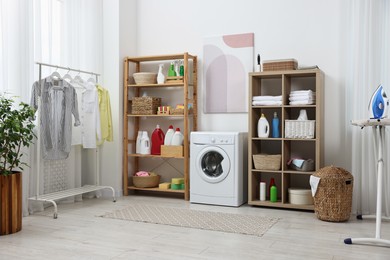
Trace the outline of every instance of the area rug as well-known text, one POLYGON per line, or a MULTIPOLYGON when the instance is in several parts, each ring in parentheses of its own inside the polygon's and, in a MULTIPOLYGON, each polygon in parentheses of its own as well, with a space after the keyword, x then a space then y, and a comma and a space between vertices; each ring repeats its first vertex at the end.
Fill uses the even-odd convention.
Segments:
POLYGON ((217 212, 204 211, 189 209, 166 207, 161 207, 146 205, 134 205, 103 215, 101 217, 132 221, 150 223, 176 226, 190 228, 218 231, 232 233, 237 233, 250 235, 261 236, 278 221, 278 218, 274 218, 250 215, 236 214, 217 212))

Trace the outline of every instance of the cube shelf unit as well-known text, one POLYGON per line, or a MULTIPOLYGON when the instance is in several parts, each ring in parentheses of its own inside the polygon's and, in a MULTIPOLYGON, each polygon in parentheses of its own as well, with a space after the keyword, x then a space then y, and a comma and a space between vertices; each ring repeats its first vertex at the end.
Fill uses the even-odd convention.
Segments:
POLYGON ((248 205, 311 210, 315 209, 313 205, 289 204, 288 188, 310 189, 309 176, 322 167, 323 163, 323 137, 322 133, 323 125, 323 72, 319 69, 303 70, 275 71, 249 73, 249 97, 248 160, 248 205), (309 120, 315 120, 315 133, 314 138, 285 138, 285 120, 297 120, 301 109, 305 109, 309 120), (280 170, 271 170, 255 169, 253 158, 253 154, 281 154, 281 166, 280 170), (296 90, 312 90, 315 94, 316 103, 308 105, 289 105, 289 93, 296 90), (292 158, 314 159, 315 165, 315 170, 308 172, 293 170, 288 167, 287 163, 292 158), (252 106, 252 96, 278 96, 282 95, 282 105, 260 106, 252 106), (259 138, 257 134, 257 123, 262 113, 264 113, 270 125, 271 130, 269 138, 259 138), (276 184, 278 191, 278 198, 277 202, 270 202, 269 197, 269 183, 271 178, 275 179, 276 184), (280 138, 272 138, 272 120, 274 112, 277 112, 279 118, 280 138), (267 189, 265 201, 260 201, 259 191, 260 181, 265 181, 267 189))
POLYGON ((149 191, 170 194, 183 194, 185 200, 189 200, 189 137, 190 131, 196 131, 197 127, 197 56, 185 53, 179 54, 155 56, 131 57, 124 58, 123 118, 123 183, 124 195, 128 195, 129 191, 149 191), (135 153, 135 146, 137 134, 141 127, 141 119, 156 122, 156 120, 180 120, 183 127, 182 132, 184 136, 183 149, 183 156, 177 156, 145 155, 135 153), (159 158, 164 160, 173 159, 185 160, 183 168, 185 190, 177 190, 153 188, 139 188, 130 184, 129 177, 139 170, 139 159, 152 159, 159 158), (173 91, 182 91, 182 97, 180 101, 184 106, 184 114, 141 115, 129 113, 129 100, 133 97, 141 97, 146 91, 148 95, 156 93, 164 98, 171 96, 173 91), (183 60, 184 72, 183 80, 179 81, 167 81, 163 84, 135 84, 132 75, 135 72, 145 72, 150 71, 152 66, 154 72, 157 72, 156 63, 162 63, 167 64, 164 69, 168 69, 169 63, 178 59, 183 60), (188 107, 189 104, 193 105, 191 111, 188 107))

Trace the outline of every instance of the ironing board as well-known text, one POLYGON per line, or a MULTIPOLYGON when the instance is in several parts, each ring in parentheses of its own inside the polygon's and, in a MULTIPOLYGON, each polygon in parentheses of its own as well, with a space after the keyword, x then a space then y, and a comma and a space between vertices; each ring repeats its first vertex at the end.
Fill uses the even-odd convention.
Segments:
MULTIPOLYGON (((361 220, 365 218, 376 218, 376 233, 375 238, 348 238, 344 239, 344 244, 375 244, 385 246, 390 246, 390 240, 381 239, 381 232, 382 210, 382 201, 383 161, 383 141, 384 131, 386 126, 390 126, 390 119, 372 119, 356 120, 352 121, 352 125, 358 126, 362 128, 369 126, 373 127, 375 143, 376 143, 378 147, 378 151, 377 174, 378 174, 377 181, 377 198, 376 215, 358 215, 357 218, 361 220)), ((390 220, 390 218, 382 217, 386 220, 390 220)))

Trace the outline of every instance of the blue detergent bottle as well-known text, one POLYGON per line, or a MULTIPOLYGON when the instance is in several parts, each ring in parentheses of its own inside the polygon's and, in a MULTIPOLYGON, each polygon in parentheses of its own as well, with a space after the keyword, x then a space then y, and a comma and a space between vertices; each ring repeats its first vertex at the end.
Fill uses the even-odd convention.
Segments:
POLYGON ((274 112, 274 116, 272 122, 272 137, 277 138, 281 137, 280 136, 279 129, 279 119, 277 113, 278 112, 274 112))

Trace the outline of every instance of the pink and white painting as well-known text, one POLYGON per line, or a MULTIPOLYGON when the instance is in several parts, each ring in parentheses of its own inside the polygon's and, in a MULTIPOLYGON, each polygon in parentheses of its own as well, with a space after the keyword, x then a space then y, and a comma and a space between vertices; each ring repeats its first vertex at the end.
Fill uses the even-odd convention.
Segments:
POLYGON ((248 111, 248 73, 253 71, 253 65, 254 33, 246 33, 244 34, 226 35, 213 37, 209 37, 204 39, 203 53, 205 97, 204 104, 204 113, 240 113, 248 111))

